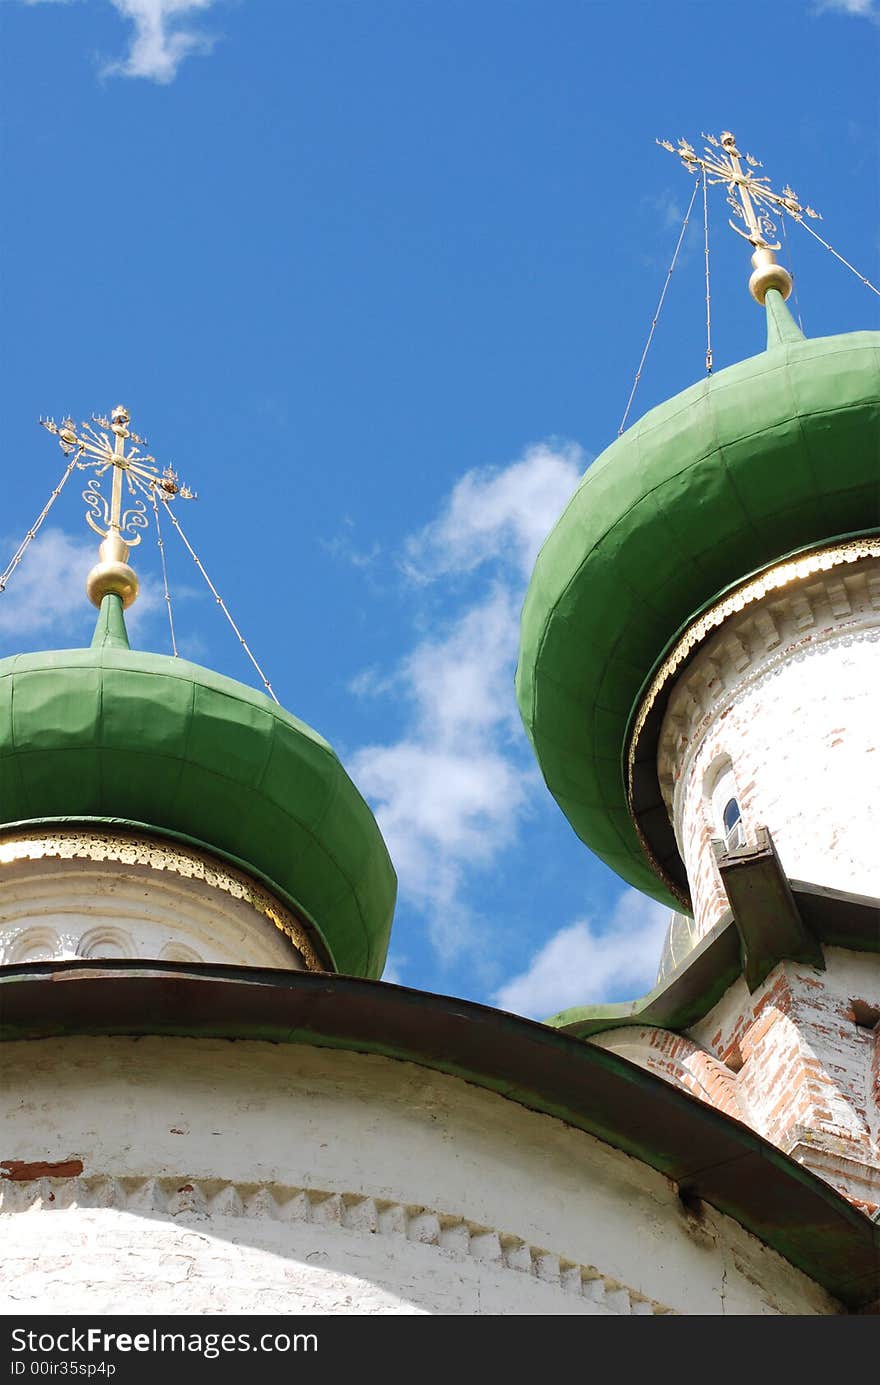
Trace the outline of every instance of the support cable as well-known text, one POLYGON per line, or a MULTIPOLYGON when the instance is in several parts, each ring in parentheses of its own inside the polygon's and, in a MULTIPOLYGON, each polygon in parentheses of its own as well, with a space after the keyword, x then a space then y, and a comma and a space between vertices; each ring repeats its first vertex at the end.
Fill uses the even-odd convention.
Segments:
POLYGON ((783 215, 781 219, 783 233, 783 237, 785 244, 785 257, 788 263, 791 267, 791 273, 793 293, 793 297, 799 326, 802 333, 804 332, 803 323, 799 303, 797 288, 797 277, 795 272, 793 256, 789 244, 787 234, 786 219, 783 215))
POLYGON ((706 357, 706 367, 707 375, 711 375, 713 367, 713 356, 711 334, 710 266, 709 251, 709 228, 706 171, 704 167, 702 181, 704 220, 704 244, 705 266, 706 306, 706 332, 707 336, 706 357))
POLYGON ((162 503, 171 522, 202 576, 229 624, 237 637, 244 651, 260 678, 270 697, 280 706, 279 701, 263 671, 253 654, 198 556, 189 542, 167 500, 163 498, 162 503))
POLYGON ((51 493, 48 501, 18 547, 14 556, 0 576, 0 594, 4 591, 11 576, 20 563, 31 542, 35 537, 70 476, 72 472, 78 465, 79 452, 77 451, 65 469, 58 484, 51 493))
POLYGON ((863 275, 826 241, 800 216, 793 217, 798 223, 839 261, 846 267, 874 293, 880 296, 880 290, 863 275))
POLYGON ((699 180, 696 179, 693 193, 682 226, 672 259, 663 286, 648 336, 636 374, 630 394, 618 431, 618 437, 623 433, 640 379, 647 355, 651 345, 659 317, 687 228, 691 212, 699 186, 699 180))
POLYGON ((169 588, 164 543, 161 533, 158 502, 155 489, 152 485, 149 489, 154 511, 157 543, 159 551, 163 579, 164 595, 169 623, 171 644, 174 658, 180 657, 176 641, 171 598, 169 588))

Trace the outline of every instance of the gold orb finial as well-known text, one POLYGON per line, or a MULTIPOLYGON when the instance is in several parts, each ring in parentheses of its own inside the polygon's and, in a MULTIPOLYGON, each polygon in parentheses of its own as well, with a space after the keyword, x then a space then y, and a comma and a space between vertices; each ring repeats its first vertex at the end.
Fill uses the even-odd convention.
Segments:
POLYGON ((778 263, 774 251, 764 246, 758 246, 750 258, 754 267, 748 285, 750 293, 759 304, 763 304, 768 290, 776 289, 784 299, 788 298, 792 290, 794 280, 784 266, 778 263))
POLYGON ((86 592, 93 604, 100 609, 104 595, 113 594, 120 596, 125 610, 133 603, 139 592, 139 582, 136 574, 127 562, 129 547, 120 537, 117 532, 111 531, 99 547, 99 561, 89 572, 86 579, 86 592))

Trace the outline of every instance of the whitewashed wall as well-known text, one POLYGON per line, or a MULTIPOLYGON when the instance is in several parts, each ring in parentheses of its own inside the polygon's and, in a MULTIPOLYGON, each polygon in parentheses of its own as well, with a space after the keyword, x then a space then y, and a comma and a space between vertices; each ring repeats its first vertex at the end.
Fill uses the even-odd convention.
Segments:
POLYGON ((128 1312, 268 1312, 497 1314, 826 1313, 838 1310, 826 1293, 727 1218, 709 1209, 699 1218, 684 1209, 669 1179, 589 1136, 460 1080, 382 1057, 296 1046, 167 1038, 68 1038, 0 1044, 0 1126, 2 1133, 0 1312, 128 1312), (62 1164, 59 1177, 39 1169, 47 1161, 62 1164))
POLYGON ((728 619, 686 668, 673 689, 661 731, 657 769, 688 875, 699 933, 708 932, 728 906, 712 852, 711 841, 723 837, 720 815, 728 786, 741 805, 745 840, 750 841, 757 826, 768 826, 788 876, 865 895, 880 896, 880 563, 872 559, 814 574, 769 595, 728 619), (718 792, 718 777, 726 772, 723 792, 718 792))

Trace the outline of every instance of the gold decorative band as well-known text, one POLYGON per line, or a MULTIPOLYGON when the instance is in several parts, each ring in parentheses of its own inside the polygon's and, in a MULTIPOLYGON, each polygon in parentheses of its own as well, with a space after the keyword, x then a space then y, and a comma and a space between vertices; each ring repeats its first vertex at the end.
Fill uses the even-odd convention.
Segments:
POLYGON ((131 832, 91 830, 74 827, 36 833, 17 831, 0 834, 0 867, 20 860, 61 859, 81 859, 97 862, 113 862, 163 871, 201 882, 248 904, 285 935, 301 955, 308 971, 327 970, 327 965, 319 956, 302 922, 267 889, 243 872, 226 863, 221 864, 207 853, 183 844, 131 832))

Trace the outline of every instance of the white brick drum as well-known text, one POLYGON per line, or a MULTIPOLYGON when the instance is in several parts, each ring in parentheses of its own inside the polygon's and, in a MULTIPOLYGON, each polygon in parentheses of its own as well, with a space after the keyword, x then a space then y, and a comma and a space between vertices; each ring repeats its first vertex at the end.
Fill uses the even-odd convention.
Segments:
POLYGON ((8 835, 0 839, 0 965, 78 958, 94 960, 122 958, 260 966, 294 970, 313 969, 320 964, 302 928, 282 904, 248 876, 203 853, 158 839, 126 837, 71 829, 45 834, 38 827, 33 835, 8 835))
POLYGON ((740 803, 742 835, 747 843, 758 826, 769 827, 788 877, 862 894, 880 897, 880 588, 880 558, 865 558, 804 576, 728 617, 697 653, 674 685, 662 727, 658 755, 658 772, 688 876, 700 935, 710 930, 727 906, 712 852, 712 839, 724 838, 723 808, 732 796, 740 803))

